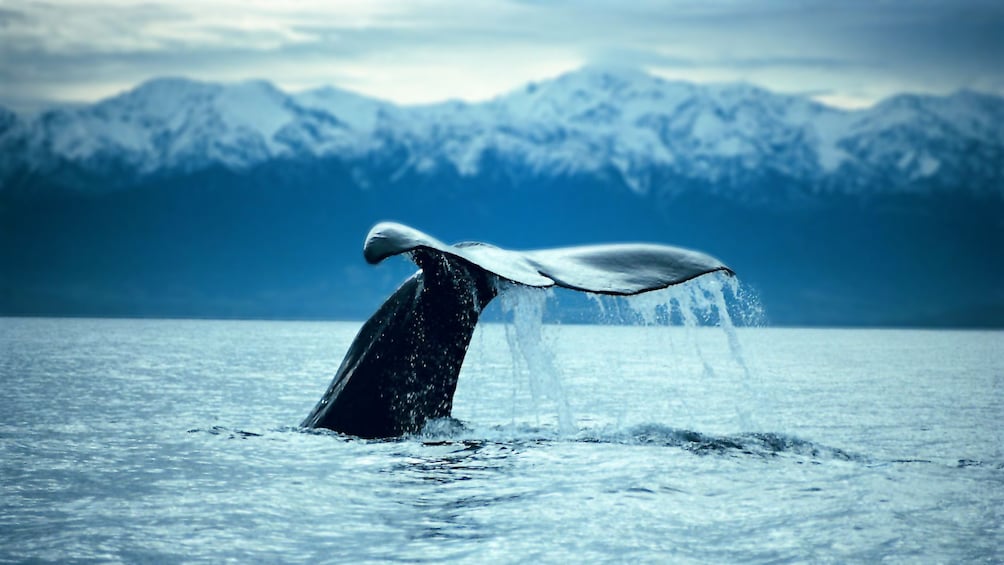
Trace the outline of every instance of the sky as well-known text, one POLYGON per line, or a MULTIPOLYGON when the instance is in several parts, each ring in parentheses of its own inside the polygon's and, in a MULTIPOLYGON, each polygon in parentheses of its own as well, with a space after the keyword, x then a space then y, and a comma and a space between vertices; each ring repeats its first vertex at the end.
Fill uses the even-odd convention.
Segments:
POLYGON ((965 88, 1004 95, 1004 0, 855 0, 831 1, 727 0, 603 1, 459 0, 186 0, 130 2, 119 0, 65 0, 44 2, 0 0, 0 104, 27 113, 53 102, 88 102, 119 93, 155 76, 180 76, 213 81, 266 79, 291 92, 330 84, 403 104, 435 102, 448 99, 485 100, 532 81, 550 78, 588 64, 637 68, 668 78, 703 83, 745 81, 780 92, 808 95, 835 106, 862 107, 899 92, 947 94, 965 88))

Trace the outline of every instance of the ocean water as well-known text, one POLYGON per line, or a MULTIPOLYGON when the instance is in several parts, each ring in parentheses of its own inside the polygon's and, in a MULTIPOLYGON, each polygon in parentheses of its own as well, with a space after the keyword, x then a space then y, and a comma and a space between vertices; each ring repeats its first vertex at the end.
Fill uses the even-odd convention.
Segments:
POLYGON ((476 331, 457 391, 453 421, 436 422, 422 435, 386 441, 366 441, 296 428, 328 385, 359 324, 309 322, 19 319, 0 319, 0 562, 276 562, 303 563, 418 562, 641 562, 676 563, 879 562, 1002 562, 1004 556, 1004 332, 740 328, 730 333, 720 328, 486 324, 476 331))

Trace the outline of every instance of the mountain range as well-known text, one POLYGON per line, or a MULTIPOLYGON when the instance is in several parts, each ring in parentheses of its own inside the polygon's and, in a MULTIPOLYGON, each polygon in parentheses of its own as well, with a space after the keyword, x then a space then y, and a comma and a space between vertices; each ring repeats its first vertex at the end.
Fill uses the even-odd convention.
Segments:
POLYGON ((803 96, 777 94, 748 84, 701 85, 665 80, 636 70, 589 67, 479 103, 452 102, 405 107, 330 87, 289 94, 262 80, 223 85, 176 78, 156 79, 96 104, 53 109, 27 117, 0 108, 1 314, 332 318, 365 316, 393 286, 408 266, 371 270, 359 259, 359 246, 369 224, 382 219, 403 221, 446 239, 480 239, 510 247, 540 247, 609 241, 648 240, 692 246, 721 256, 762 296, 770 320, 785 324, 991 326, 1004 324, 1004 251, 1004 98, 970 91, 944 96, 902 94, 861 110, 837 109, 803 96))

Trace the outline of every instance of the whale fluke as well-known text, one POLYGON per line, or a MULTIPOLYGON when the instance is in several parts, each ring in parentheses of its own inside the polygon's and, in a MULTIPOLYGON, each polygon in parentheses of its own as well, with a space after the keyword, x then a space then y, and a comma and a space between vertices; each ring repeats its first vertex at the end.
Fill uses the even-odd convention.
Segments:
POLYGON ((734 272, 715 258, 703 253, 671 246, 648 244, 607 244, 532 251, 509 251, 486 243, 470 242, 448 245, 417 230, 397 223, 385 222, 372 227, 364 245, 364 256, 369 263, 376 264, 389 257, 418 250, 448 255, 509 281, 533 287, 557 286, 586 292, 613 295, 632 295, 665 288, 714 271, 734 272))
POLYGON ((428 420, 450 416, 459 372, 481 310, 497 295, 500 281, 541 288, 556 286, 585 292, 613 295, 632 295, 668 287, 717 270, 732 275, 733 271, 709 255, 685 249, 653 244, 612 244, 529 251, 510 251, 484 243, 468 242, 449 245, 408 226, 387 222, 373 226, 364 244, 364 257, 371 265, 398 254, 409 254, 420 270, 402 284, 361 328, 327 391, 301 426, 309 428, 324 428, 364 438, 392 437, 420 431, 428 420))

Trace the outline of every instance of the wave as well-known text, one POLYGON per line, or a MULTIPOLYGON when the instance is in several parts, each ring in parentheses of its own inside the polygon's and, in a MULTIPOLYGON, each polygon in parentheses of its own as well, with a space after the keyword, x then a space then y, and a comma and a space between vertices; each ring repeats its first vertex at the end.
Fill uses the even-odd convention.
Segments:
POLYGON ((787 455, 808 458, 866 462, 868 458, 843 449, 828 446, 786 434, 770 432, 752 432, 723 435, 710 434, 658 424, 643 424, 621 429, 584 429, 572 434, 562 434, 552 428, 528 426, 499 426, 488 429, 471 429, 459 420, 449 418, 430 422, 420 434, 399 439, 395 441, 421 441, 426 444, 465 443, 512 443, 517 444, 562 442, 601 443, 623 445, 656 446, 682 449, 700 456, 748 456, 767 458, 787 455))
MULTIPOLYGON (((842 450, 781 433, 757 432, 722 435, 709 434, 657 424, 644 424, 622 429, 581 430, 573 435, 561 434, 551 428, 528 426, 500 426, 484 430, 475 429, 454 418, 431 420, 419 434, 396 438, 364 440, 328 430, 285 427, 269 430, 277 433, 292 432, 332 437, 344 441, 358 441, 372 443, 405 442, 419 442, 430 445, 456 444, 547 444, 561 441, 626 445, 649 445, 684 449, 697 455, 722 455, 768 457, 787 455, 850 461, 866 461, 864 457, 842 450)), ((215 425, 208 428, 198 428, 186 430, 191 434, 203 433, 228 439, 250 439, 264 436, 270 432, 255 432, 215 425)))
MULTIPOLYGON (((431 420, 420 434, 384 439, 363 439, 324 429, 310 429, 288 426, 262 431, 251 431, 215 425, 207 428, 188 429, 189 434, 206 434, 230 440, 244 440, 290 433, 329 437, 338 441, 368 444, 407 443, 431 446, 455 445, 464 450, 476 450, 490 446, 527 447, 565 442, 591 443, 636 446, 652 446, 681 449, 698 456, 749 457, 764 459, 783 457, 806 458, 816 460, 849 461, 874 466, 905 464, 945 464, 945 462, 914 458, 876 459, 844 449, 829 446, 787 434, 772 432, 751 432, 718 435, 653 423, 637 425, 621 429, 611 428, 583 429, 573 434, 562 434, 555 428, 540 426, 497 426, 485 429, 473 428, 454 418, 431 420)), ((1004 471, 1004 462, 992 460, 957 459, 948 466, 963 468, 985 468, 1004 471)))
POLYGON ((697 431, 670 427, 658 424, 644 424, 629 428, 621 432, 584 440, 637 445, 655 445, 680 448, 699 455, 745 455, 763 457, 774 457, 782 455, 789 455, 850 461, 864 460, 863 457, 841 449, 827 446, 786 434, 767 432, 753 432, 725 435, 706 434, 697 431))

